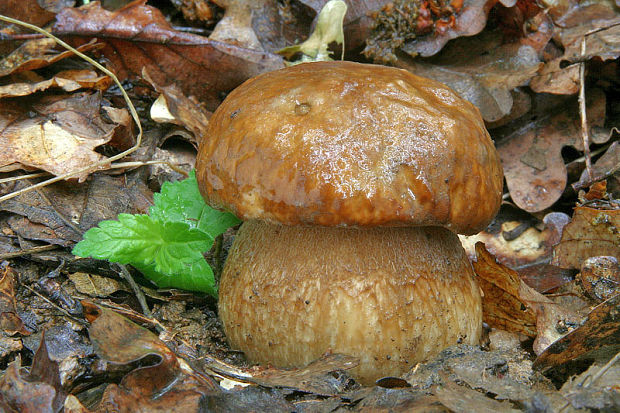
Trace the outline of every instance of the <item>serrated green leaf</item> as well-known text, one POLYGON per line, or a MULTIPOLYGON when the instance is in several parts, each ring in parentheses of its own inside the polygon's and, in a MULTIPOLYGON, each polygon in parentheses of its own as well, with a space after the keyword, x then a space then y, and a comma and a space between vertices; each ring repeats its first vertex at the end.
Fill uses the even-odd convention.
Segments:
POLYGON ((114 262, 133 265, 161 287, 171 287, 202 291, 215 294, 213 273, 202 254, 212 246, 214 238, 207 233, 184 222, 162 222, 146 215, 119 214, 118 221, 101 221, 98 227, 88 230, 81 241, 73 248, 73 254, 84 257, 89 256, 114 262))
POLYGON ((187 222, 192 228, 197 228, 210 235, 214 238, 225 231, 230 227, 239 224, 241 221, 231 213, 222 212, 212 208, 205 203, 199 191, 195 175, 195 171, 191 171, 190 175, 187 179, 176 182, 167 182, 162 185, 161 192, 154 194, 154 206, 151 207, 149 212, 152 217, 163 222, 187 222))

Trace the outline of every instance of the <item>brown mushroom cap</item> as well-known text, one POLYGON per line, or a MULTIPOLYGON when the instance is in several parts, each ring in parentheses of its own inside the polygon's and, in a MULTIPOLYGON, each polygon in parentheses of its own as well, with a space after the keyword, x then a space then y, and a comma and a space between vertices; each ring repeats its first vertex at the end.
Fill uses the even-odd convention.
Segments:
POLYGON ((197 161, 197 177, 203 195, 211 205, 231 211, 244 220, 259 219, 290 225, 299 224, 369 226, 443 226, 459 233, 474 233, 484 228, 496 213, 500 205, 503 179, 500 161, 477 109, 443 84, 394 68, 348 62, 318 62, 303 64, 259 75, 232 91, 210 119, 208 135, 203 139, 197 161))

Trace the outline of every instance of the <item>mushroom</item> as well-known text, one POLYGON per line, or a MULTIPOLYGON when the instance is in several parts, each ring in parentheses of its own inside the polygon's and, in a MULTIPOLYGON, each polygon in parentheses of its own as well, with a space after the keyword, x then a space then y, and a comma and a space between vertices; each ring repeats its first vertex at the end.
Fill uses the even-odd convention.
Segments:
POLYGON ((383 376, 399 376, 418 363, 457 343, 478 344, 482 324, 481 295, 470 263, 455 233, 472 234, 485 228, 500 208, 503 179, 500 161, 478 110, 441 83, 395 68, 349 62, 317 62, 302 64, 259 75, 232 91, 211 117, 207 134, 201 142, 196 167, 201 194, 211 206, 231 211, 244 220, 231 247, 220 281, 219 313, 230 345, 243 351, 249 360, 284 367, 303 366, 328 351, 353 355, 361 360, 351 374, 364 384, 383 376))

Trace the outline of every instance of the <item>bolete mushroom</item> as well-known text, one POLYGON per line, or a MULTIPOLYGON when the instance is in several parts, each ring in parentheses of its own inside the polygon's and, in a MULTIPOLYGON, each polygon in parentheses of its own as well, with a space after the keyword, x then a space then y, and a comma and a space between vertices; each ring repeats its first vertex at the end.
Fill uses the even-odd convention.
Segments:
POLYGON ((219 312, 229 342, 253 361, 284 367, 305 365, 330 350, 358 357, 361 363, 351 373, 364 384, 383 376, 398 375, 450 345, 461 343, 478 344, 481 331, 481 298, 471 265, 455 233, 472 234, 486 227, 500 207, 503 177, 499 158, 477 109, 444 85, 400 69, 348 62, 318 62, 303 64, 259 75, 232 91, 211 117, 207 136, 201 141, 196 168, 201 193, 209 204, 234 213, 245 221, 238 231, 224 267, 220 285, 219 312))

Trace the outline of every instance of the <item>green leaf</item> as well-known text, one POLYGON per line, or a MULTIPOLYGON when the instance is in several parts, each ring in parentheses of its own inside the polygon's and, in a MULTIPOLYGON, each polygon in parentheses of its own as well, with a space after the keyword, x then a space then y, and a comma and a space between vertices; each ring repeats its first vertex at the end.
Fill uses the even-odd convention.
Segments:
POLYGON ((150 216, 163 222, 186 222, 193 228, 199 229, 215 238, 220 234, 226 231, 226 229, 241 222, 237 217, 230 213, 218 211, 206 205, 199 191, 194 170, 187 179, 173 183, 169 182, 164 183, 160 193, 154 194, 154 205, 149 209, 150 216))
POLYGON ((343 45, 342 50, 342 60, 344 57, 344 42, 343 23, 345 15, 347 11, 347 6, 345 2, 341 0, 329 0, 323 7, 319 13, 314 31, 306 41, 298 45, 288 46, 276 52, 282 55, 289 59, 299 52, 303 53, 302 60, 293 64, 312 61, 327 61, 332 60, 329 55, 328 46, 332 41, 343 45))
POLYGON ((81 241, 73 248, 73 254, 84 257, 89 256, 114 262, 133 265, 161 287, 172 287, 205 292, 215 295, 215 284, 212 271, 202 254, 212 246, 214 238, 209 234, 197 228, 192 228, 187 222, 163 222, 146 215, 119 214, 118 221, 101 221, 98 227, 88 230, 81 241))

